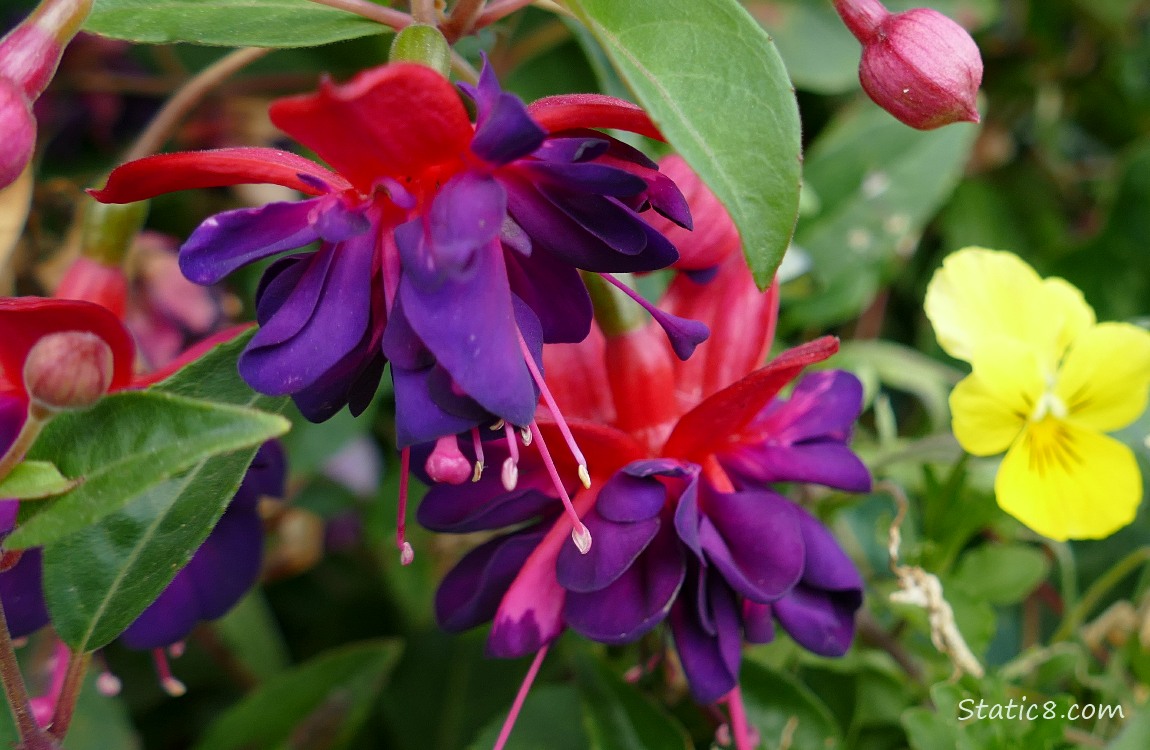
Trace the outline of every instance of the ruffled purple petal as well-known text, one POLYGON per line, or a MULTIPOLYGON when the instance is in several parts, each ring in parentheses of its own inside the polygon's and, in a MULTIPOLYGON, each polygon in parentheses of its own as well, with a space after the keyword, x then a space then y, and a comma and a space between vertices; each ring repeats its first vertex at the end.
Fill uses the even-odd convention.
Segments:
POLYGON ((529 530, 515 533, 492 540, 471 551, 445 576, 436 593, 435 600, 436 620, 442 628, 451 632, 460 632, 492 619, 495 615, 501 600, 528 558, 545 535, 545 530, 537 526, 529 530))
POLYGON ((729 589, 720 582, 708 582, 706 600, 711 618, 715 624, 715 635, 708 634, 700 624, 697 613, 691 603, 695 599, 694 592, 684 592, 672 608, 669 620, 678 653, 693 696, 701 704, 715 703, 737 685, 741 653, 739 618, 735 598, 729 589))
POLYGON ((478 420, 463 418, 447 412, 433 400, 429 384, 433 366, 418 370, 408 370, 398 366, 393 361, 391 369, 396 405, 396 424, 397 446, 403 448, 434 440, 440 437, 466 431, 479 424, 478 420))
POLYGON ((269 395, 292 394, 312 385, 354 350, 371 340, 367 335, 372 309, 372 276, 374 239, 369 233, 341 243, 324 245, 310 259, 297 285, 283 304, 256 334, 239 360, 239 372, 253 389, 269 395), (285 338, 285 333, 297 327, 299 319, 307 319, 297 332, 285 338))
POLYGON ((493 164, 502 165, 530 154, 544 142, 547 132, 532 119, 522 101, 510 94, 503 92, 490 65, 485 61, 478 86, 464 84, 459 87, 477 103, 477 122, 475 136, 471 144, 471 151, 484 160, 493 164))
MULTIPOLYGON (((31 634, 48 623, 49 618, 42 587, 42 553, 38 547, 23 552, 19 561, 10 569, 0 574, 0 601, 2 601, 10 633, 13 638, 20 638, 31 634)), ((0 501, 4 505, 18 506, 15 501, 0 501)))
POLYGON ((436 286, 422 286, 405 273, 400 283, 399 292, 405 314, 412 328, 465 393, 489 411, 513 424, 528 424, 533 418, 537 397, 535 386, 524 361, 501 248, 497 241, 493 241, 476 253, 473 265, 466 277, 448 277, 436 286))
POLYGON ((220 213, 205 220, 191 235, 180 249, 179 262, 181 270, 188 279, 199 284, 207 285, 216 283, 236 269, 253 262, 283 252, 302 247, 319 239, 320 235, 312 221, 312 211, 326 203, 325 196, 297 202, 275 202, 256 208, 239 209, 220 213))
POLYGON ((581 136, 562 136, 549 138, 534 152, 533 156, 543 161, 562 164, 567 164, 591 161, 608 152, 610 145, 609 140, 600 134, 581 136))
POLYGON ((699 525, 699 539, 707 558, 722 574, 733 590, 753 601, 768 603, 784 595, 800 580, 804 567, 804 543, 795 506, 780 496, 765 492, 710 493, 705 497, 704 516, 699 525))
POLYGON ((842 591, 857 591, 861 593, 864 584, 853 562, 841 547, 830 530, 805 509, 795 506, 804 542, 805 567, 802 578, 804 584, 822 589, 842 591))
MULTIPOLYGON (((651 630, 665 619, 683 583, 686 571, 683 551, 674 534, 668 529, 661 529, 645 550, 624 573, 603 589, 588 593, 568 591, 564 611, 567 624, 575 631, 595 641, 614 645, 632 642, 651 630)), ((604 541, 596 535, 596 545, 604 541)))
POLYGON ((826 656, 842 656, 851 646, 855 629, 855 614, 863 601, 861 589, 847 592, 816 589, 800 584, 786 596, 773 604, 774 613, 780 624, 797 643, 814 653, 826 656))
POLYGON ((577 269, 546 252, 524 255, 515 251, 505 252, 504 256, 510 288, 533 311, 540 321, 542 340, 547 343, 576 343, 582 341, 589 333, 594 314, 590 297, 577 269))
POLYGON ((752 488, 775 482, 798 482, 818 484, 852 492, 865 492, 870 490, 872 482, 869 470, 847 445, 836 441, 816 441, 793 445, 753 444, 739 447, 728 453, 719 455, 720 463, 738 487, 752 488))
POLYGON ((540 180, 571 189, 606 196, 622 198, 637 196, 648 188, 645 180, 625 170, 604 164, 588 163, 558 163, 543 161, 525 162, 521 167, 540 180))
POLYGON ((596 543, 583 555, 572 545, 565 545, 560 549, 557 561, 556 573, 559 583, 570 592, 585 593, 597 592, 609 586, 628 570, 656 535, 661 525, 658 517, 632 522, 621 523, 605 519, 597 511, 593 510, 582 518, 596 543))
MULTIPOLYGON (((11 394, 0 393, 0 455, 5 454, 19 434, 27 415, 28 403, 23 399, 11 394)), ((4 373, 0 373, 1 379, 4 373)))
POLYGON ((797 443, 812 439, 832 439, 844 442, 849 440, 854 423, 861 412, 863 399, 863 388, 858 378, 849 372, 838 370, 825 370, 806 374, 796 385, 790 397, 756 425, 780 442, 797 443))
POLYGON ((353 416, 358 416, 366 410, 378 388, 386 362, 378 347, 371 345, 375 338, 369 330, 360 344, 336 363, 314 383, 292 394, 292 399, 303 416, 313 423, 321 423, 335 415, 346 405, 353 416))
POLYGON ((508 492, 503 489, 498 468, 503 457, 493 450, 488 457, 492 469, 485 472, 478 482, 466 482, 460 485, 434 484, 419 505, 417 516, 419 523, 430 530, 442 533, 464 533, 501 528, 537 517, 548 510, 559 510, 558 501, 544 492, 551 484, 541 472, 526 472, 520 475, 520 481, 515 490, 508 492))
POLYGON ((743 618, 744 638, 748 643, 757 644, 764 644, 774 641, 775 631, 773 619, 772 604, 764 604, 743 600, 743 618))
POLYGON ((667 488, 653 476, 634 476, 624 469, 612 476, 600 491, 595 511, 605 519, 620 523, 644 521, 657 517, 665 505, 667 496, 667 488))

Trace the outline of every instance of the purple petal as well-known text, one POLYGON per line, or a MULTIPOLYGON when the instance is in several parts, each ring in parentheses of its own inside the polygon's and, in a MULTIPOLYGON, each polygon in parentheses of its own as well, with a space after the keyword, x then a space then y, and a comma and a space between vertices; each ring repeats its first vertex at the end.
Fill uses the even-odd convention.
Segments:
POLYGON ((853 639, 855 626, 855 614, 862 602, 862 591, 834 592, 816 589, 800 584, 788 595, 773 605, 775 615, 784 629, 803 647, 815 653, 825 656, 841 656, 848 650, 853 639))
MULTIPOLYGON (((42 587, 42 554, 39 548, 25 550, 16 565, 4 572, 0 573, 0 601, 2 601, 11 636, 17 638, 29 635, 47 624, 49 619, 42 587)), ((13 501, 1 501, 7 504, 18 505, 13 501)))
POLYGON ((636 256, 647 247, 648 235, 642 230, 645 223, 630 210, 613 199, 543 183, 536 183, 540 193, 565 214, 616 252, 628 256, 636 256))
POLYGON ((535 386, 524 362, 500 243, 493 241, 476 253, 471 272, 464 278, 449 277, 436 287, 422 287, 405 273, 398 288, 404 311, 413 329, 465 393, 491 412, 513 424, 528 424, 533 418, 537 397, 535 386))
POLYGON ((332 417, 347 404, 352 415, 357 416, 365 410, 374 396, 382 377, 385 361, 377 345, 372 345, 376 338, 369 329, 360 344, 336 363, 314 383, 293 394, 292 398, 302 415, 311 422, 320 423, 332 417))
POLYGON ((597 592, 609 586, 628 570, 650 543, 660 528, 660 520, 656 517, 629 523, 621 523, 608 520, 593 510, 582 519, 595 541, 588 554, 581 554, 573 544, 564 545, 560 550, 557 561, 556 573, 559 583, 570 592, 583 593, 597 592))
MULTIPOLYGON (((17 521, 19 510, 19 500, 0 500, 0 540, 14 529, 17 521)), ((0 449, 0 453, 4 452, 0 449)))
POLYGON ((372 308, 372 278, 374 239, 369 233, 335 245, 325 244, 311 259, 296 288, 267 324, 258 331, 239 360, 240 375, 257 391, 270 395, 293 394, 313 384, 354 350, 370 340, 367 334, 372 308), (284 340, 283 333, 297 325, 299 318, 307 319, 297 333, 284 340))
POLYGON ((694 609, 689 603, 694 599, 693 592, 684 592, 672 608, 669 619, 677 651, 693 696, 698 703, 708 704, 716 702, 736 686, 741 655, 738 612, 734 597, 727 587, 720 584, 707 586, 711 593, 707 597, 711 616, 715 624, 716 635, 710 635, 701 627, 694 609))
POLYGON ((320 238, 329 242, 341 242, 368 231, 371 227, 371 222, 367 216, 363 207, 350 207, 336 195, 329 195, 321 199, 321 203, 313 209, 310 218, 320 238))
POLYGON ((531 530, 496 538, 472 550, 445 576, 438 589, 435 598, 436 618, 441 628, 452 632, 460 632, 492 619, 496 613, 500 602, 528 558, 546 533, 538 525, 531 530))
POLYGON ((311 221, 312 210, 324 204, 325 197, 296 202, 275 202, 261 207, 240 209, 220 213, 205 220, 191 235, 181 248, 179 258, 181 270, 188 279, 196 283, 206 285, 216 283, 236 269, 253 262, 286 251, 302 247, 319 239, 319 234, 311 221))
POLYGON ((543 161, 525 162, 522 168, 534 177, 556 185, 604 196, 623 197, 634 197, 647 189, 647 183, 643 179, 625 170, 605 164, 589 163, 554 163, 543 161))
POLYGON ((626 468, 611 477, 601 489, 596 503, 596 512, 609 521, 620 522, 636 522, 655 518, 664 507, 668 493, 666 487, 653 476, 635 476, 627 472, 626 468))
POLYGON ((761 428, 779 441, 797 443, 814 438, 830 438, 845 442, 849 440, 854 423, 862 411, 863 389, 860 381, 851 373, 839 370, 827 370, 807 374, 797 383, 790 398, 762 421, 761 428))
MULTIPOLYGON (((632 642, 651 630, 665 619, 683 583, 686 571, 683 552, 674 534, 663 528, 633 564, 607 587, 591 593, 568 592, 564 612, 566 621, 573 630, 595 641, 615 645, 632 642)), ((596 536, 596 545, 603 541, 596 536)))
POLYGON ((438 439, 443 436, 463 432, 479 424, 476 420, 461 418, 442 409, 432 398, 428 382, 433 368, 429 367, 421 370, 407 370, 397 366, 393 362, 391 369, 396 407, 396 425, 397 447, 402 448, 438 439))
POLYGON ((774 641, 775 633, 773 619, 772 604, 764 604, 743 600, 743 619, 744 637, 747 642, 755 644, 764 644, 774 641))
POLYGON ((698 497, 698 482, 694 478, 680 495, 674 516, 674 523, 677 535, 680 539, 694 554, 700 563, 706 562, 700 535, 700 525, 702 518, 699 508, 698 497))
POLYGON ((718 456, 719 462, 739 487, 757 487, 774 482, 798 482, 818 484, 852 492, 866 492, 870 490, 872 482, 869 470, 849 447, 838 441, 827 441, 788 445, 776 445, 765 443, 747 445, 718 456))
POLYGON ((485 61, 478 87, 468 85, 460 86, 477 103, 477 127, 470 149, 479 157, 493 164, 505 164, 532 153, 543 143, 547 134, 530 116, 523 102, 513 95, 503 92, 489 63, 485 61))
POLYGON ((543 491, 550 488, 550 483, 540 471, 521 474, 519 485, 510 493, 503 489, 498 469, 502 458, 493 451, 489 462, 491 470, 485 471, 479 482, 466 482, 460 485, 434 484, 420 503, 417 514, 419 523, 430 530, 442 533, 469 533, 482 530, 497 529, 524 522, 549 510, 559 511, 559 501, 543 491))
POLYGON ((409 370, 422 370, 435 364, 435 358, 412 328, 403 309, 402 299, 397 296, 389 312, 382 342, 382 351, 393 366, 409 370))
POLYGON ((795 506, 804 543, 805 566, 802 578, 803 584, 822 589, 842 591, 859 591, 861 596, 863 582, 853 562, 843 550, 829 529, 803 508, 795 506))
POLYGON ((773 493, 763 492, 709 493, 706 498, 703 520, 699 523, 699 539, 708 559, 720 572, 735 591, 753 601, 768 603, 786 594, 800 579, 804 566, 804 545, 795 505, 773 493))
POLYGON ((577 269, 547 252, 534 253, 528 256, 513 252, 503 252, 510 286, 515 295, 530 307, 540 321, 542 340, 547 343, 578 343, 588 335, 593 317, 593 310, 590 297, 577 269))
POLYGON ((558 137, 550 137, 533 154, 537 159, 557 163, 574 163, 590 161, 606 153, 609 149, 610 143, 605 137, 593 135, 588 136, 558 137))

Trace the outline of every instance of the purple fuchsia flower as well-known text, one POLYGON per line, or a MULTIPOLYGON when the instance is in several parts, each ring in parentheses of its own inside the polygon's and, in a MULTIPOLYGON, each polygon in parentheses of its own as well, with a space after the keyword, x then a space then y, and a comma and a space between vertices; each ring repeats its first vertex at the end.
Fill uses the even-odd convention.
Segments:
MULTIPOLYGON (((489 66, 477 86, 462 86, 477 108, 474 124, 455 89, 433 69, 397 62, 363 72, 344 85, 324 83, 318 93, 279 100, 269 110, 274 123, 322 157, 336 172, 294 155, 270 149, 245 148, 154 156, 119 167, 95 197, 104 202, 135 202, 170 190, 270 181, 310 195, 303 201, 226 212, 204 221, 181 249, 181 267, 192 281, 211 284, 243 265, 319 242, 319 250, 280 257, 265 273, 256 299, 261 328, 239 362, 242 375, 258 392, 291 395, 306 417, 321 422, 347 404, 358 414, 372 398, 386 358, 390 360, 396 392, 398 437, 401 448, 500 420, 523 427, 532 422, 540 380, 541 343, 580 341, 590 328, 591 306, 577 269, 603 273, 652 270, 674 263, 678 252, 641 214, 650 208, 684 226, 691 223, 686 203, 673 183, 639 152, 590 127, 616 127, 658 137, 650 119, 635 105, 599 95, 548 98, 527 107, 501 90, 489 66)), ((682 351, 690 350, 706 331, 673 326, 682 351)))

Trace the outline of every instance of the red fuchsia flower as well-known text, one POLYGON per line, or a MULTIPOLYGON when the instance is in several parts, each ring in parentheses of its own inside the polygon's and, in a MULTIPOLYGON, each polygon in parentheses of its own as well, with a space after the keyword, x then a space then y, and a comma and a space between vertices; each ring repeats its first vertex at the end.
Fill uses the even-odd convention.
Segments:
MULTIPOLYGON (((445 577, 436 598, 438 621, 448 630, 462 630, 492 619, 487 651, 496 656, 521 656, 544 647, 566 627, 605 644, 631 643, 666 621, 695 698, 711 703, 736 689, 742 642, 770 640, 772 615, 805 646, 825 655, 843 654, 852 639, 854 614, 862 600, 860 576, 827 531, 811 515, 773 490, 770 481, 813 481, 855 491, 870 489, 870 475, 846 445, 862 404, 861 385, 847 373, 815 373, 799 381, 789 399, 778 394, 807 367, 836 352, 837 340, 827 337, 787 351, 754 372, 774 319, 774 302, 748 295, 744 316, 708 320, 716 337, 723 337, 725 325, 757 318, 761 325, 725 350, 706 343, 697 353, 714 369, 700 372, 694 361, 677 363, 663 340, 644 334, 650 327, 618 336, 599 336, 547 353, 550 374, 564 373, 557 361, 576 363, 571 379, 549 377, 554 397, 570 420, 567 427, 586 452, 596 484, 590 491, 560 484, 541 471, 546 456, 518 447, 513 436, 483 445, 486 460, 511 461, 518 469, 515 483, 484 476, 477 483, 434 485, 419 507, 419 522, 436 532, 461 533, 518 526, 472 551, 445 577), (562 541, 581 523, 596 543, 583 555, 562 541), (570 492, 575 516, 558 515, 555 495, 570 492), (766 456, 757 473, 750 455, 766 456), (792 475, 784 469, 794 459, 798 467, 792 475), (727 356, 744 369, 731 371, 727 356)), ((667 296, 677 305, 704 310, 703 296, 732 300, 754 285, 740 257, 733 255, 707 287, 681 275, 667 296)))
POLYGON ((977 46, 967 31, 948 17, 932 9, 918 8, 895 14, 890 13, 878 0, 835 0, 835 6, 847 27, 864 46, 859 70, 862 86, 872 100, 903 123, 918 129, 926 130, 957 122, 980 122, 976 101, 983 72, 982 60, 977 46))
MULTIPOLYGON (((520 427, 531 422, 538 394, 541 343, 581 341, 590 327, 591 307, 577 268, 604 273, 662 268, 677 260, 676 249, 639 214, 651 208, 686 226, 690 217, 678 188, 640 153, 591 127, 617 127, 657 137, 649 118, 634 105, 599 95, 546 98, 529 107, 500 89, 489 67, 477 87, 462 87, 477 107, 474 124, 455 89, 435 71, 415 64, 397 63, 366 71, 342 86, 325 83, 317 94, 282 99, 271 106, 272 121, 321 156, 336 172, 286 152, 249 148, 155 156, 118 168, 95 196, 101 201, 130 202, 172 190, 265 181, 296 188, 312 198, 228 212, 206 220, 181 249, 181 267, 194 282, 212 283, 245 264, 320 241, 320 250, 280 258, 265 273, 256 301, 260 329, 240 361, 241 374, 259 392, 291 395, 306 417, 322 421, 347 404, 358 414, 370 402, 387 356, 395 379, 398 439, 403 447, 502 419, 520 427)), ((688 325, 673 328, 685 352, 705 333, 688 325)))
POLYGON ((0 40, 0 133, 5 134, 0 146, 0 188, 6 187, 17 178, 31 160, 36 138, 36 123, 32 111, 32 105, 51 81, 66 45, 78 31, 92 6, 92 0, 43 0, 32 14, 0 40))

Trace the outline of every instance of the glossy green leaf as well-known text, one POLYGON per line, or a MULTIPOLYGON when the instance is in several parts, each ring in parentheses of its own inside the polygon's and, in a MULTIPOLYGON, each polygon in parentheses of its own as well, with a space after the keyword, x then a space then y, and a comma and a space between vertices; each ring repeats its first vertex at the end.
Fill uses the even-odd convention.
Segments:
MULTIPOLYGON (((191 468, 147 490, 125 507, 102 518, 96 523, 45 547, 44 578, 46 598, 58 633, 74 648, 91 649, 109 642, 128 626, 163 590, 201 544, 231 501, 259 445, 254 443, 240 450, 217 456, 203 455, 191 468)), ((253 392, 239 377, 234 364, 250 333, 216 347, 195 362, 152 388, 149 395, 173 398, 209 397, 267 418, 280 419, 245 407, 256 406, 276 412, 285 405, 285 399, 269 399, 253 392)))
POLYGON ((393 641, 375 641, 352 645, 325 653, 305 664, 276 677, 238 703, 209 727, 195 747, 199 750, 263 750, 322 747, 326 750, 336 750, 350 745, 370 711, 399 654, 399 646, 393 641))
POLYGON ((820 199, 820 212, 800 220, 794 242, 809 254, 813 263, 812 276, 819 290, 808 298, 793 300, 784 310, 784 319, 800 327, 837 324, 857 316, 872 302, 880 287, 916 249, 919 235, 957 183, 979 127, 960 123, 924 133, 910 129, 870 103, 848 112, 824 131, 808 151, 804 176, 820 199))
POLYGON ((760 286, 768 284, 790 241, 798 210, 801 156, 799 116, 792 86, 771 39, 735 0, 564 0, 564 4, 592 31, 618 71, 667 138, 722 200, 739 228, 748 261, 760 286))
POLYGON ((62 539, 85 528, 168 482, 169 490, 180 483, 178 477, 208 457, 256 445, 287 431, 290 425, 282 417, 247 408, 190 399, 161 392, 127 392, 110 395, 90 410, 61 414, 51 421, 29 453, 29 459, 53 461, 65 476, 84 479, 78 487, 56 498, 25 506, 30 512, 6 542, 11 549, 39 546, 62 539))
POLYGON ((15 467, 11 473, 0 482, 0 498, 13 499, 41 499, 61 494, 76 486, 77 481, 64 477, 53 463, 42 461, 25 461, 15 467))
POLYGON ((110 37, 151 44, 182 42, 209 45, 279 47, 307 47, 391 31, 377 23, 357 15, 323 6, 304 0, 97 0, 85 25, 85 30, 110 37))
POLYGON ((644 750, 652 748, 689 750, 692 746, 690 738, 683 727, 636 689, 611 672, 599 661, 585 654, 576 658, 575 669, 583 711, 584 724, 590 736, 592 749, 601 750, 644 750))
POLYGON ((784 736, 791 736, 790 747, 832 750, 842 746, 841 730, 828 709, 813 692, 790 676, 745 659, 741 669, 740 683, 749 722, 758 730, 766 749, 771 750, 779 748, 784 736))

